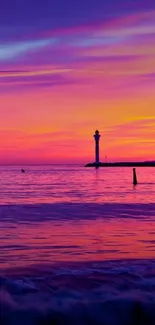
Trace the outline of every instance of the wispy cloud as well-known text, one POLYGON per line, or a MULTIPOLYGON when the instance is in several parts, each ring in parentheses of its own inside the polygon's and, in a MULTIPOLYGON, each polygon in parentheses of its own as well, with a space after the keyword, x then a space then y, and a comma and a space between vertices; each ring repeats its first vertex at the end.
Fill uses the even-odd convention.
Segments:
POLYGON ((54 39, 44 39, 42 40, 36 40, 24 41, 16 43, 2 44, 0 44, 0 60, 4 60, 4 61, 16 58, 17 57, 30 51, 37 50, 35 49, 40 49, 49 45, 51 46, 52 45, 56 42, 55 41, 54 39))
MULTIPOLYGON (((117 146, 126 146, 126 150, 132 146, 132 150, 133 149, 139 145, 146 149, 148 145, 155 145, 155 116, 151 116, 153 117, 144 118, 140 118, 140 117, 132 121, 126 122, 121 124, 115 125, 110 126, 106 128, 104 128, 103 133, 105 138, 107 142, 107 146, 111 147, 115 146, 117 149, 117 146)), ((138 147, 137 150, 138 152, 138 147)))

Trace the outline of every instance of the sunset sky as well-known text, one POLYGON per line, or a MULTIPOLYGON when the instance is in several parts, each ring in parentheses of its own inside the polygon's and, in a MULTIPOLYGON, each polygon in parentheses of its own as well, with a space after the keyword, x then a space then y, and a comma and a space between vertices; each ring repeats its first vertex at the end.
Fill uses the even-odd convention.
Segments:
POLYGON ((39 0, 2 0, 0 15, 0 163, 76 163, 86 163, 94 160, 94 144, 93 135, 96 128, 100 129, 101 137, 101 162, 107 156, 109 161, 122 160, 155 160, 155 0, 149 0, 60 0, 39 0))

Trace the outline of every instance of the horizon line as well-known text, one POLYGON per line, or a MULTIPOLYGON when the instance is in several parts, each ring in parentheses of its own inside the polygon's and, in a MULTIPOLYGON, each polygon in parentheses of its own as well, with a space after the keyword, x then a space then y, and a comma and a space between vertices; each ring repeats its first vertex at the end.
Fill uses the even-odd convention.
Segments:
MULTIPOLYGON (((41 166, 46 165, 44 166, 59 165, 80 165, 84 166, 85 163, 84 162, 74 163, 67 163, 63 162, 65 163, 3 163, 1 164, 0 162, 0 166, 24 166, 22 165, 27 166, 41 166)), ((112 161, 107 163, 126 163, 131 162, 129 163, 145 162, 143 163, 148 162, 155 162, 155 160, 131 160, 133 161, 123 160, 124 161, 118 160, 120 161, 112 161)), ((92 164, 95 162, 90 162, 90 164, 92 164)), ((106 163, 101 161, 100 163, 106 163)))

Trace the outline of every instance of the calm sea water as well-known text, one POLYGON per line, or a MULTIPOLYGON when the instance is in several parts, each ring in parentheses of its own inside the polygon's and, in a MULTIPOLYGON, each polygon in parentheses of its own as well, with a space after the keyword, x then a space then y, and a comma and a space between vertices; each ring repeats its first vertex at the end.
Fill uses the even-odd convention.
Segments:
POLYGON ((132 168, 102 168, 98 169, 90 168, 86 168, 82 166, 67 165, 63 166, 59 165, 43 166, 24 166, 26 173, 22 174, 20 171, 20 166, 0 166, 0 182, 1 186, 0 191, 0 202, 2 205, 7 204, 22 204, 33 203, 37 204, 46 203, 66 202, 89 203, 89 202, 96 203, 98 202, 103 203, 107 202, 108 203, 151 203, 155 202, 155 168, 137 168, 137 173, 139 184, 137 187, 133 187, 132 182, 132 168))
POLYGON ((154 257, 155 251, 155 168, 137 168, 137 175, 139 183, 135 188, 132 184, 132 168, 101 168, 97 170, 80 166, 57 166, 25 166, 25 174, 21 173, 19 166, 10 166, 0 167, 0 221, 1 225, 0 229, 2 254, 1 267, 7 267, 43 262, 101 260, 129 257, 135 258, 154 257))
MULTIPOLYGON (((43 324, 45 324, 44 316, 50 317, 47 311, 51 306, 57 309, 66 310, 64 306, 64 300, 70 310, 74 309, 72 303, 76 303, 75 316, 78 309, 79 322, 66 320, 67 324, 87 324, 83 320, 83 309, 76 304, 89 302, 89 315, 95 308, 99 309, 90 317, 101 317, 92 324, 120 324, 117 320, 122 320, 122 324, 126 324, 126 315, 120 311, 120 301, 127 299, 127 311, 131 317, 131 324, 137 324, 137 319, 130 313, 131 301, 147 301, 152 311, 148 312, 152 323, 146 319, 146 323, 138 320, 138 324, 155 324, 154 306, 155 302, 155 168, 137 168, 138 186, 132 186, 132 168, 101 168, 97 170, 80 166, 68 165, 64 166, 25 166, 25 174, 21 173, 20 166, 0 166, 0 264, 2 297, 0 293, 0 304, 3 303, 4 315, 3 323, 16 324, 18 314, 18 324, 23 324, 23 312, 28 311, 29 318, 24 324, 33 324, 32 317, 43 317, 43 324), (116 315, 111 318, 111 307, 117 298, 118 307, 116 315), (42 314, 38 316, 38 309, 32 314, 32 306, 35 302, 42 307, 42 314), (100 306, 100 302, 105 303, 104 308, 100 306), (126 297, 122 299, 122 293, 126 297)), ((64 324, 59 319, 58 324, 64 324)))

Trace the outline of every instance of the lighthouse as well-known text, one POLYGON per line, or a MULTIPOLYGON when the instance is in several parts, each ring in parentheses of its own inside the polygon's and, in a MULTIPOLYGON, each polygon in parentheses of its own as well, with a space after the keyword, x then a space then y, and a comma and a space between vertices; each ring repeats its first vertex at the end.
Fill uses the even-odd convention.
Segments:
POLYGON ((98 130, 96 130, 94 135, 95 143, 95 163, 98 164, 99 164, 100 160, 99 159, 99 145, 100 135, 98 130))

